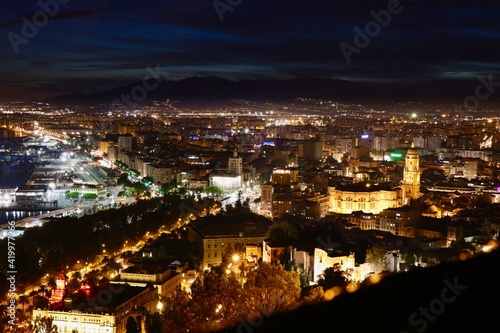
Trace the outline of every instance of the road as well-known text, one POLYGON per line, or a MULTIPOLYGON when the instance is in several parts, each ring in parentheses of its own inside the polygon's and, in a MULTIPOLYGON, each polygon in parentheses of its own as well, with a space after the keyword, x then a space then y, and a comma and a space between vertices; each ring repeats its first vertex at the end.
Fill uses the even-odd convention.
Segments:
MULTIPOLYGON (((66 216, 83 209, 88 206, 84 204, 78 204, 71 207, 63 208, 39 215, 33 217, 29 217, 15 222, 15 228, 28 228, 33 227, 40 226, 40 220, 46 218, 54 217, 59 215, 66 216)), ((5 224, 0 226, 0 239, 6 238, 6 231, 9 224, 5 224)))

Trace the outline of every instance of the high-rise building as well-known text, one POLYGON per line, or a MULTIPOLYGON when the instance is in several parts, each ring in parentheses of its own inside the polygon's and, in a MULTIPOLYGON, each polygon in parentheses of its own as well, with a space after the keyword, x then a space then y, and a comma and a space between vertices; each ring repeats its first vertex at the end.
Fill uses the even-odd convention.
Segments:
POLYGON ((261 192, 261 202, 260 204, 261 210, 271 210, 271 206, 273 198, 272 199, 273 189, 272 185, 268 184, 264 184, 260 186, 261 192))
POLYGON ((242 175, 243 171, 243 167, 242 158, 237 156, 239 155, 238 154, 235 150, 233 157, 230 157, 228 163, 228 172, 237 175, 242 175))
POLYGON ((135 149, 136 149, 137 141, 136 137, 133 136, 129 134, 130 135, 122 135, 118 137, 118 146, 121 151, 131 151, 135 149))
POLYGON ((279 218, 286 214, 293 214, 293 186, 297 184, 298 178, 298 170, 293 168, 289 168, 283 169, 279 168, 274 170, 272 176, 272 186, 273 190, 272 195, 272 214, 273 218, 279 218))
POLYGON ((419 158, 419 154, 413 142, 410 149, 407 152, 405 159, 405 165, 403 173, 403 181, 401 187, 403 191, 403 204, 405 205, 409 204, 411 199, 415 199, 419 198, 420 194, 420 179, 419 158))
POLYGON ((303 155, 304 159, 309 160, 318 160, 322 159, 323 155, 324 146, 324 142, 322 141, 312 140, 314 141, 305 141, 303 147, 303 155))

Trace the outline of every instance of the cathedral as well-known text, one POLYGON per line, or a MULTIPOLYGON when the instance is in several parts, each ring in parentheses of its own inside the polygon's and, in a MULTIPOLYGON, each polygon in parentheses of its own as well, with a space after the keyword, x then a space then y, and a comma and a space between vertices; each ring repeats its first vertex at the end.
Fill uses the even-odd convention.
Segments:
POLYGON ((329 200, 329 207, 331 212, 342 214, 350 214, 356 211, 362 211, 365 213, 379 214, 384 210, 390 208, 397 208, 410 204, 411 199, 416 199, 420 197, 420 181, 419 158, 418 151, 412 142, 411 148, 407 152, 405 159, 405 163, 402 182, 400 186, 392 189, 388 184, 373 184, 369 182, 365 182, 334 186, 328 188, 329 200))

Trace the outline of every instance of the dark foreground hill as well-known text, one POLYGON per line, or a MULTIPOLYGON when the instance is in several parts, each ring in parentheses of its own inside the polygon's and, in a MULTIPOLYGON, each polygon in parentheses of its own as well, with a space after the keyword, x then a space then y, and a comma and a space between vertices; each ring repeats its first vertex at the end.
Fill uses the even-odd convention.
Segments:
POLYGON ((366 332, 406 332, 410 333, 417 332, 500 332, 499 318, 500 274, 498 267, 500 263, 500 254, 499 250, 464 261, 444 264, 426 269, 415 270, 385 278, 378 284, 361 289, 354 293, 341 295, 326 303, 300 308, 291 312, 268 317, 262 316, 260 321, 253 323, 240 322, 238 326, 223 332, 269 333, 274 332, 347 332, 351 333, 366 332))

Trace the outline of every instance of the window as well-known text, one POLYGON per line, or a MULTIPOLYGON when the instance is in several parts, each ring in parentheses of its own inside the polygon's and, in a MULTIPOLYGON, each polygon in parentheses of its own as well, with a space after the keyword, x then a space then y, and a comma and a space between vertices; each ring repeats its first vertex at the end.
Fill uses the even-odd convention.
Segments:
POLYGON ((210 248, 210 244, 207 244, 207 248, 210 248))
POLYGON ((214 258, 217 258, 217 252, 214 253, 214 258))
POLYGON ((214 247, 217 248, 217 243, 216 244, 215 242, 214 247))

